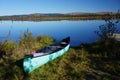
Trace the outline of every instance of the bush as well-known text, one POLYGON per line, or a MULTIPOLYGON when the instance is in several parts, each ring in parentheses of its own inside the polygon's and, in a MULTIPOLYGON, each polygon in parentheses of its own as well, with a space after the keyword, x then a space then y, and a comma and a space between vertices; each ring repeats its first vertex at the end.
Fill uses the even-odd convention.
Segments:
POLYGON ((119 54, 120 56, 119 52, 120 53, 119 49, 116 48, 120 48, 120 46, 117 45, 120 44, 120 42, 118 41, 116 41, 114 34, 119 33, 120 32, 116 27, 116 26, 119 22, 119 17, 117 13, 116 16, 117 18, 118 16, 117 20, 113 20, 112 17, 113 16, 108 15, 109 17, 109 19, 105 20, 105 24, 100 26, 99 25, 99 30, 96 30, 95 32, 100 38, 99 42, 100 43, 96 44, 100 46, 96 49, 99 49, 99 51, 102 51, 102 55, 104 53, 108 53, 106 54, 110 57, 115 56, 117 57, 119 54))

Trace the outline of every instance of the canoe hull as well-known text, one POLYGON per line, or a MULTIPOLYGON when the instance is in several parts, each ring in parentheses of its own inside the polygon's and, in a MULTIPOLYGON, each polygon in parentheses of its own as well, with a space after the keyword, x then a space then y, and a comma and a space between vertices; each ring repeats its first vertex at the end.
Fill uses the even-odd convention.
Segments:
POLYGON ((70 45, 69 43, 66 47, 58 51, 51 54, 38 57, 34 58, 32 58, 28 57, 24 58, 23 63, 23 67, 25 72, 28 73, 29 73, 35 69, 49 62, 62 55, 68 51, 70 45))

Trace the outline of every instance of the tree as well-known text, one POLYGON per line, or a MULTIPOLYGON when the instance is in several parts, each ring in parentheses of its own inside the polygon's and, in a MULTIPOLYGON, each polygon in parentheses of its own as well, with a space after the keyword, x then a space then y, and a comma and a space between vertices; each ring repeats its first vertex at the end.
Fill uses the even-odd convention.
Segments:
POLYGON ((114 33, 119 33, 119 31, 116 27, 116 26, 119 22, 120 14, 118 10, 118 13, 115 14, 116 18, 116 20, 113 19, 111 15, 108 14, 107 16, 110 18, 106 19, 105 20, 105 24, 99 26, 99 30, 96 30, 95 33, 99 36, 101 40, 107 40, 112 38, 116 38, 114 37, 112 37, 114 33))

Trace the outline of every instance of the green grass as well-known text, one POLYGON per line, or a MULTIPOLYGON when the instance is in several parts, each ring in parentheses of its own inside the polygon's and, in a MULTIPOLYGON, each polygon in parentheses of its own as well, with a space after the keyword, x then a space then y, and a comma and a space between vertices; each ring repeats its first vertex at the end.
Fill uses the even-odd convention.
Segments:
MULTIPOLYGON (((103 45, 103 42, 98 41, 92 44, 83 44, 76 48, 70 48, 67 53, 56 59, 40 67, 33 71, 29 74, 25 74, 23 71, 22 66, 22 59, 27 55, 28 55, 33 52, 34 49, 40 49, 54 42, 54 41, 51 37, 47 36, 39 36, 34 38, 31 33, 25 33, 23 37, 20 38, 20 43, 18 44, 12 41, 8 41, 1 43, 0 44, 0 80, 114 80, 119 80, 120 78, 120 68, 119 63, 120 65, 120 59, 113 54, 113 56, 112 57, 112 53, 116 52, 119 53, 120 47, 119 48, 117 44, 120 44, 120 42, 115 42, 112 50, 111 49, 105 48, 110 46, 103 45), (108 52, 112 51, 111 53, 109 56, 108 52), (113 50, 117 50, 115 51, 113 51, 113 50)), ((108 41, 107 45, 109 44, 110 45, 108 41)))

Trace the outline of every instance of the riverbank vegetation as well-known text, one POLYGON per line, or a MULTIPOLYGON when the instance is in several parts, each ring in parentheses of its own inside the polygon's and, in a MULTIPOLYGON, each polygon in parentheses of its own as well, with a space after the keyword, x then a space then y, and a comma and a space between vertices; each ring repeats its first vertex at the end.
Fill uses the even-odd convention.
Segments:
POLYGON ((31 33, 27 32, 25 32, 23 36, 20 38, 20 42, 18 43, 12 42, 14 41, 9 41, 1 42, 0 45, 0 79, 3 80, 67 80, 77 80, 79 79, 84 80, 82 79, 89 80, 114 80, 112 79, 119 80, 120 78, 120 65, 119 67, 120 61, 120 42, 115 40, 116 41, 111 40, 114 42, 108 41, 102 42, 104 41, 99 40, 91 44, 81 44, 80 46, 76 47, 71 47, 68 52, 64 55, 50 62, 35 70, 29 74, 25 74, 22 68, 22 61, 25 56, 30 54, 31 53, 35 50, 42 48, 54 42, 54 41, 51 37, 47 36, 43 36, 33 37, 31 33))

